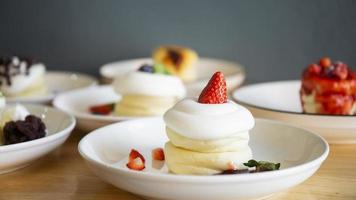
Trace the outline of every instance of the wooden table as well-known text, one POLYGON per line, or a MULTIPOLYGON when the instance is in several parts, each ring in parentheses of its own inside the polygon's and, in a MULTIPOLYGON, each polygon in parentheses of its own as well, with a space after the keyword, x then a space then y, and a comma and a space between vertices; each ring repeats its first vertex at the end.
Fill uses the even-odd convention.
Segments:
MULTIPOLYGON (((61 199, 116 199, 131 200, 142 199, 139 197, 116 188, 113 186, 102 181, 93 174, 85 164, 77 150, 77 145, 80 139, 85 133, 75 130, 70 138, 64 145, 45 157, 37 161, 30 166, 21 170, 0 176, 0 200, 6 200, 19 199, 23 200, 42 199, 48 200, 61 199)), ((287 191, 273 196, 268 199, 275 200, 283 199, 308 200, 330 199, 347 200, 356 200, 356 145, 331 145, 331 151, 327 160, 316 174, 304 183, 287 191)))

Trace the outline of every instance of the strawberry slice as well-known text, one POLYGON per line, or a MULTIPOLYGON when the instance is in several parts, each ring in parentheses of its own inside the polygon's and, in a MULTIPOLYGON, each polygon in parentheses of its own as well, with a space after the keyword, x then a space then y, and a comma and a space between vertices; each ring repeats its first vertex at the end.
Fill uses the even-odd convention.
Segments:
POLYGON ((152 150, 152 158, 155 160, 164 161, 165 159, 165 157, 164 152, 162 148, 156 148, 152 150))
POLYGON ((89 109, 90 113, 100 115, 109 115, 114 109, 114 105, 116 104, 112 103, 108 103, 110 104, 104 104, 91 106, 89 109))
POLYGON ((219 104, 226 103, 227 101, 227 96, 226 81, 225 81, 223 73, 219 72, 215 72, 214 74, 207 85, 203 90, 200 95, 198 101, 199 103, 208 104, 219 104))
POLYGON ((129 155, 129 160, 127 164, 125 165, 130 169, 139 171, 143 171, 141 170, 145 169, 145 161, 144 157, 137 151, 138 150, 132 149, 129 155))

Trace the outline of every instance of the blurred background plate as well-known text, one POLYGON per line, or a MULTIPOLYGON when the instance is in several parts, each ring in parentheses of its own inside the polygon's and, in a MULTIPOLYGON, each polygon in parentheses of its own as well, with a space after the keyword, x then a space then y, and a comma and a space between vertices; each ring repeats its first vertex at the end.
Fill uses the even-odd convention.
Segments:
POLYGON ((89 87, 97 85, 97 79, 89 75, 74 72, 58 71, 47 71, 45 75, 45 82, 48 89, 48 94, 44 95, 35 96, 21 97, 6 97, 6 101, 10 103, 38 103, 47 104, 51 102, 56 95, 62 92, 69 91, 75 89, 89 87))
MULTIPOLYGON (((224 60, 209 58, 199 58, 196 66, 197 76, 197 80, 189 82, 184 82, 187 89, 187 95, 190 97, 195 97, 199 95, 201 91, 205 86, 214 72, 219 71, 223 72, 225 76, 229 93, 242 84, 245 79, 245 73, 244 69, 240 64, 224 60)), ((142 64, 148 63, 148 64, 152 63, 152 58, 137 58, 139 59, 126 60, 110 63, 105 65, 100 68, 100 74, 102 78, 102 83, 111 83, 114 77, 121 74, 138 69, 142 64)))
POLYGON ((77 121, 77 126, 82 130, 86 131, 90 131, 95 129, 112 123, 135 118, 137 117, 132 117, 109 115, 99 115, 90 113, 89 108, 95 105, 109 104, 118 102, 122 97, 116 93, 110 85, 104 85, 100 86, 75 90, 63 93, 59 95, 54 99, 53 104, 55 107, 59 109, 76 117, 77 121))
POLYGON ((278 120, 294 124, 311 130, 321 135, 330 143, 356 143, 356 116, 336 115, 332 115, 310 114, 302 113, 302 109, 299 94, 301 82, 297 80, 292 80, 290 81, 282 81, 254 84, 242 87, 232 93, 232 97, 239 103, 247 107, 252 113, 256 117, 278 120))

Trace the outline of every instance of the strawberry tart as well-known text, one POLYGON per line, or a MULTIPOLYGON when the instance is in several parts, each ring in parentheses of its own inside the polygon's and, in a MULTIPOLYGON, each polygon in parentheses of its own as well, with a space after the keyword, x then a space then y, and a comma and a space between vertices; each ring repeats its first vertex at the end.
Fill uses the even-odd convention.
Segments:
POLYGON ((114 114, 121 116, 150 116, 161 115, 171 107, 178 101, 185 97, 186 92, 185 87, 182 82, 178 77, 171 75, 161 64, 150 65, 144 64, 136 71, 129 72, 129 73, 118 77, 114 80, 113 85, 114 90, 119 94, 122 95, 122 99, 114 106, 114 114))
POLYGON ((179 102, 164 114, 164 119, 166 126, 166 130, 169 140, 165 145, 164 151, 166 164, 171 172, 177 174, 206 175, 218 174, 230 170, 243 169, 247 167, 243 164, 252 158, 252 152, 248 144, 249 140, 249 130, 253 128, 255 122, 251 113, 245 108, 227 99, 225 78, 221 72, 216 72, 202 92, 198 99, 185 99, 179 102))
POLYGON ((348 65, 340 61, 332 62, 330 58, 322 58, 318 64, 311 64, 303 71, 302 78, 302 82, 300 91, 300 95, 303 111, 305 113, 340 115, 356 115, 356 73, 351 70, 348 65))

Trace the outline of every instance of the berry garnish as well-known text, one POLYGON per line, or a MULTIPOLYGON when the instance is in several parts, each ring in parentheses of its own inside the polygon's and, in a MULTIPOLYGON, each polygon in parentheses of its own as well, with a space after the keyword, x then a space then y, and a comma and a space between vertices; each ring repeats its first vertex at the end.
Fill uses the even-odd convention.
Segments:
POLYGON ((328 57, 323 57, 325 58, 321 58, 319 62, 320 66, 323 67, 328 67, 332 65, 331 59, 328 57))
POLYGON ((226 103, 227 101, 227 96, 226 81, 225 81, 223 73, 219 72, 216 72, 211 78, 208 84, 207 85, 203 90, 200 95, 198 101, 199 103, 208 104, 219 104, 226 103))
POLYGON ((342 80, 346 79, 348 76, 348 69, 347 65, 341 62, 337 62, 334 64, 335 68, 333 72, 333 74, 342 80))
POLYGON ((321 67, 319 65, 315 64, 311 64, 310 66, 309 64, 308 70, 309 72, 316 75, 320 74, 321 70, 321 67))
POLYGON ((128 163, 125 165, 130 169, 140 171, 144 169, 145 169, 145 161, 144 157, 137 151, 138 150, 132 149, 129 155, 128 163))
POLYGON ((110 104, 104 104, 91 106, 89 109, 90 113, 100 115, 109 115, 114 109, 114 105, 116 104, 112 103, 108 103, 110 104))
POLYGON ((145 64, 141 66, 138 70, 138 71, 150 73, 154 73, 154 67, 151 65, 145 64))
POLYGON ((164 152, 162 148, 156 148, 152 150, 152 156, 153 160, 155 160, 164 161, 165 159, 165 157, 164 152))

